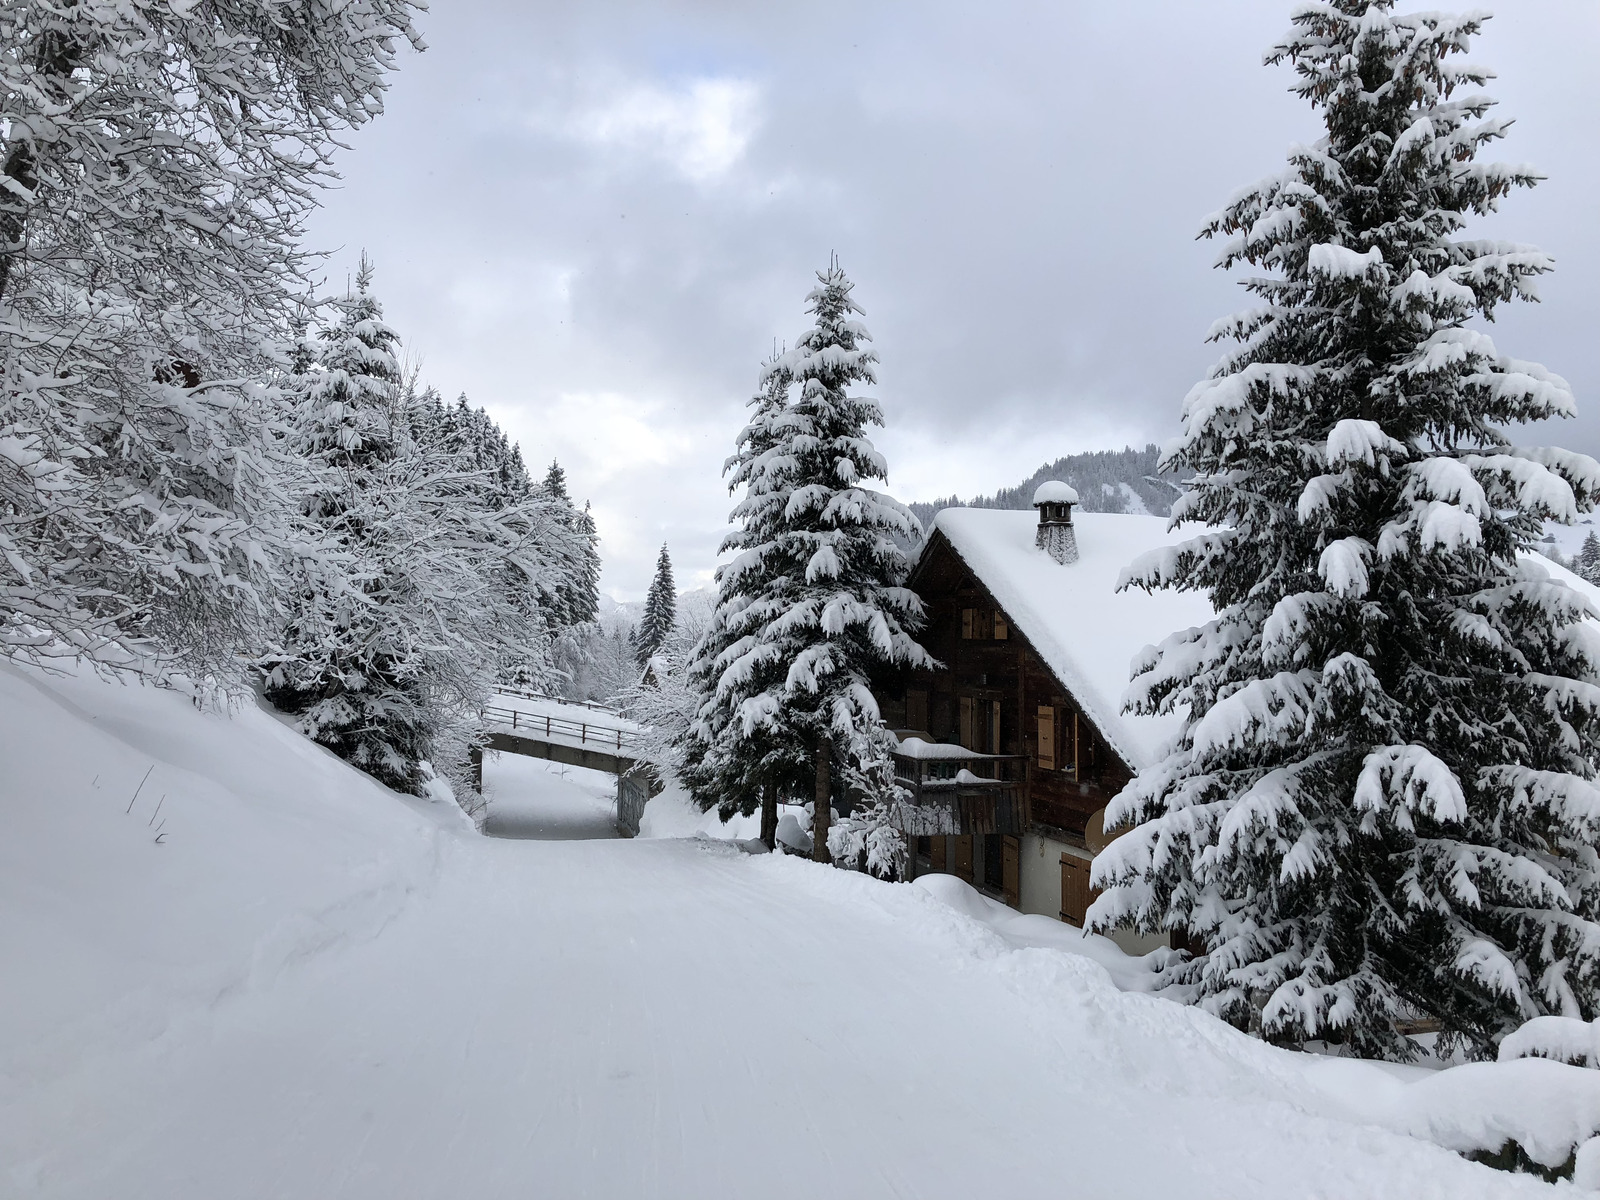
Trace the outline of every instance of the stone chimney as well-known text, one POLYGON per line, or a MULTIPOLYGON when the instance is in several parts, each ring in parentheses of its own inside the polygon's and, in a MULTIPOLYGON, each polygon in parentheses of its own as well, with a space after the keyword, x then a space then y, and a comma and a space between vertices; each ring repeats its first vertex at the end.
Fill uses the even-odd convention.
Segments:
POLYGON ((1072 516, 1073 506, 1079 503, 1079 496, 1071 486, 1061 481, 1047 481, 1039 485, 1034 495, 1033 506, 1040 512, 1035 545, 1047 553, 1057 562, 1064 565, 1076 562, 1079 556, 1072 516))

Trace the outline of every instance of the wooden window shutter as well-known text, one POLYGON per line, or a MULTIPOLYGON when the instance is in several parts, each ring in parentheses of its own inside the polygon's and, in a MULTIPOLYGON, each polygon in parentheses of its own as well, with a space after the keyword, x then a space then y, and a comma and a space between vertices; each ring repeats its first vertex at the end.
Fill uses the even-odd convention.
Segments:
POLYGON ((962 746, 968 749, 974 749, 974 711, 975 703, 973 697, 963 696, 960 700, 959 729, 959 741, 962 746))
POLYGON ((992 754, 1002 754, 1001 735, 1001 705, 997 700, 989 703, 989 737, 988 752, 992 754))
POLYGON ((1061 857, 1062 888, 1061 919, 1081 929, 1085 923, 1087 910, 1094 898, 1090 884, 1090 861, 1075 856, 1063 853, 1061 857))
POLYGON ((975 635, 974 627, 976 614, 976 610, 969 608, 962 608, 961 613, 962 626, 961 635, 964 640, 972 640, 975 635))
POLYGON ((973 837, 969 835, 950 837, 948 872, 955 875, 970 884, 974 882, 973 853, 973 837))
POLYGON ((1008 640, 1009 634, 1009 628, 1004 613, 997 610, 994 614, 993 635, 994 640, 1008 640))
POLYGON ((929 730, 928 719, 928 692, 921 690, 909 690, 906 696, 906 715, 908 727, 914 730, 925 731, 929 730))
POLYGON ((1002 887, 1006 903, 1013 908, 1020 908, 1020 838, 1013 836, 1005 836, 1002 840, 1002 887))
POLYGON ((1052 770, 1056 769, 1056 754, 1055 709, 1049 706, 1039 706, 1038 711, 1038 741, 1037 754, 1038 764, 1041 769, 1052 770))

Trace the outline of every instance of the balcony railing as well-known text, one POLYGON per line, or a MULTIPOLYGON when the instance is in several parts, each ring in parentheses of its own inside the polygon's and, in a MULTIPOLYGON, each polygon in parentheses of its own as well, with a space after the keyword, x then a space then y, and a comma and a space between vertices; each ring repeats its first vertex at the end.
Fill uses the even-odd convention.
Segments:
POLYGON ((1021 756, 989 755, 952 745, 931 743, 908 737, 894 755, 897 781, 910 795, 902 805, 901 826, 911 836, 957 836, 977 834, 1019 834, 1023 833, 1022 790, 1026 759, 1021 756))

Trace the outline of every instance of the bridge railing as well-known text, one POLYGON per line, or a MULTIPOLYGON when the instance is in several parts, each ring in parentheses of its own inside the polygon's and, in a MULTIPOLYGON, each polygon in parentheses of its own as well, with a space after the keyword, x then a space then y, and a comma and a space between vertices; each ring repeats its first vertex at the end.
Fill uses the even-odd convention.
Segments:
POLYGON ((527 734, 578 740, 580 745, 606 749, 620 753, 634 750, 639 736, 634 732, 607 725, 541 714, 530 713, 508 708, 489 706, 482 710, 482 718, 527 734))
POLYGON ((615 714, 615 708, 602 702, 573 700, 543 692, 502 685, 493 689, 498 694, 518 697, 531 700, 557 703, 565 706, 586 708, 595 711, 615 714))

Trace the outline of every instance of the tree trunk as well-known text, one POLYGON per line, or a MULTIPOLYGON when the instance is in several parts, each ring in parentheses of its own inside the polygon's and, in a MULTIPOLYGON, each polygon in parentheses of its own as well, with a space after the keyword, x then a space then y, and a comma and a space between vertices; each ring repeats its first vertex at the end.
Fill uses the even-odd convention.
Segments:
POLYGON ((762 790, 760 840, 771 850, 776 850, 776 832, 778 820, 777 788, 775 784, 767 783, 762 790))
MULTIPOLYGON (((41 82, 57 99, 65 98, 67 90, 63 82, 83 58, 83 47, 59 28, 48 28, 39 36, 34 65, 41 82)), ((0 188, 0 299, 5 295, 14 263, 24 247, 29 200, 9 188, 0 188)), ((0 170, 13 185, 32 193, 39 187, 37 152, 33 130, 20 138, 14 125, 10 133, 16 139, 0 170)), ((78 0, 66 0, 62 7, 69 10, 77 7, 78 0)))
MULTIPOLYGON (((24 243, 25 219, 28 203, 8 189, 0 192, 0 298, 4 297, 15 257, 21 254, 24 243)), ((31 192, 38 187, 36 163, 31 144, 27 142, 19 142, 8 156, 2 169, 6 178, 31 192)))
POLYGON ((824 735, 819 741, 816 753, 816 785, 814 811, 812 826, 813 848, 814 861, 825 863, 831 862, 831 855, 827 846, 831 809, 831 740, 824 735))

